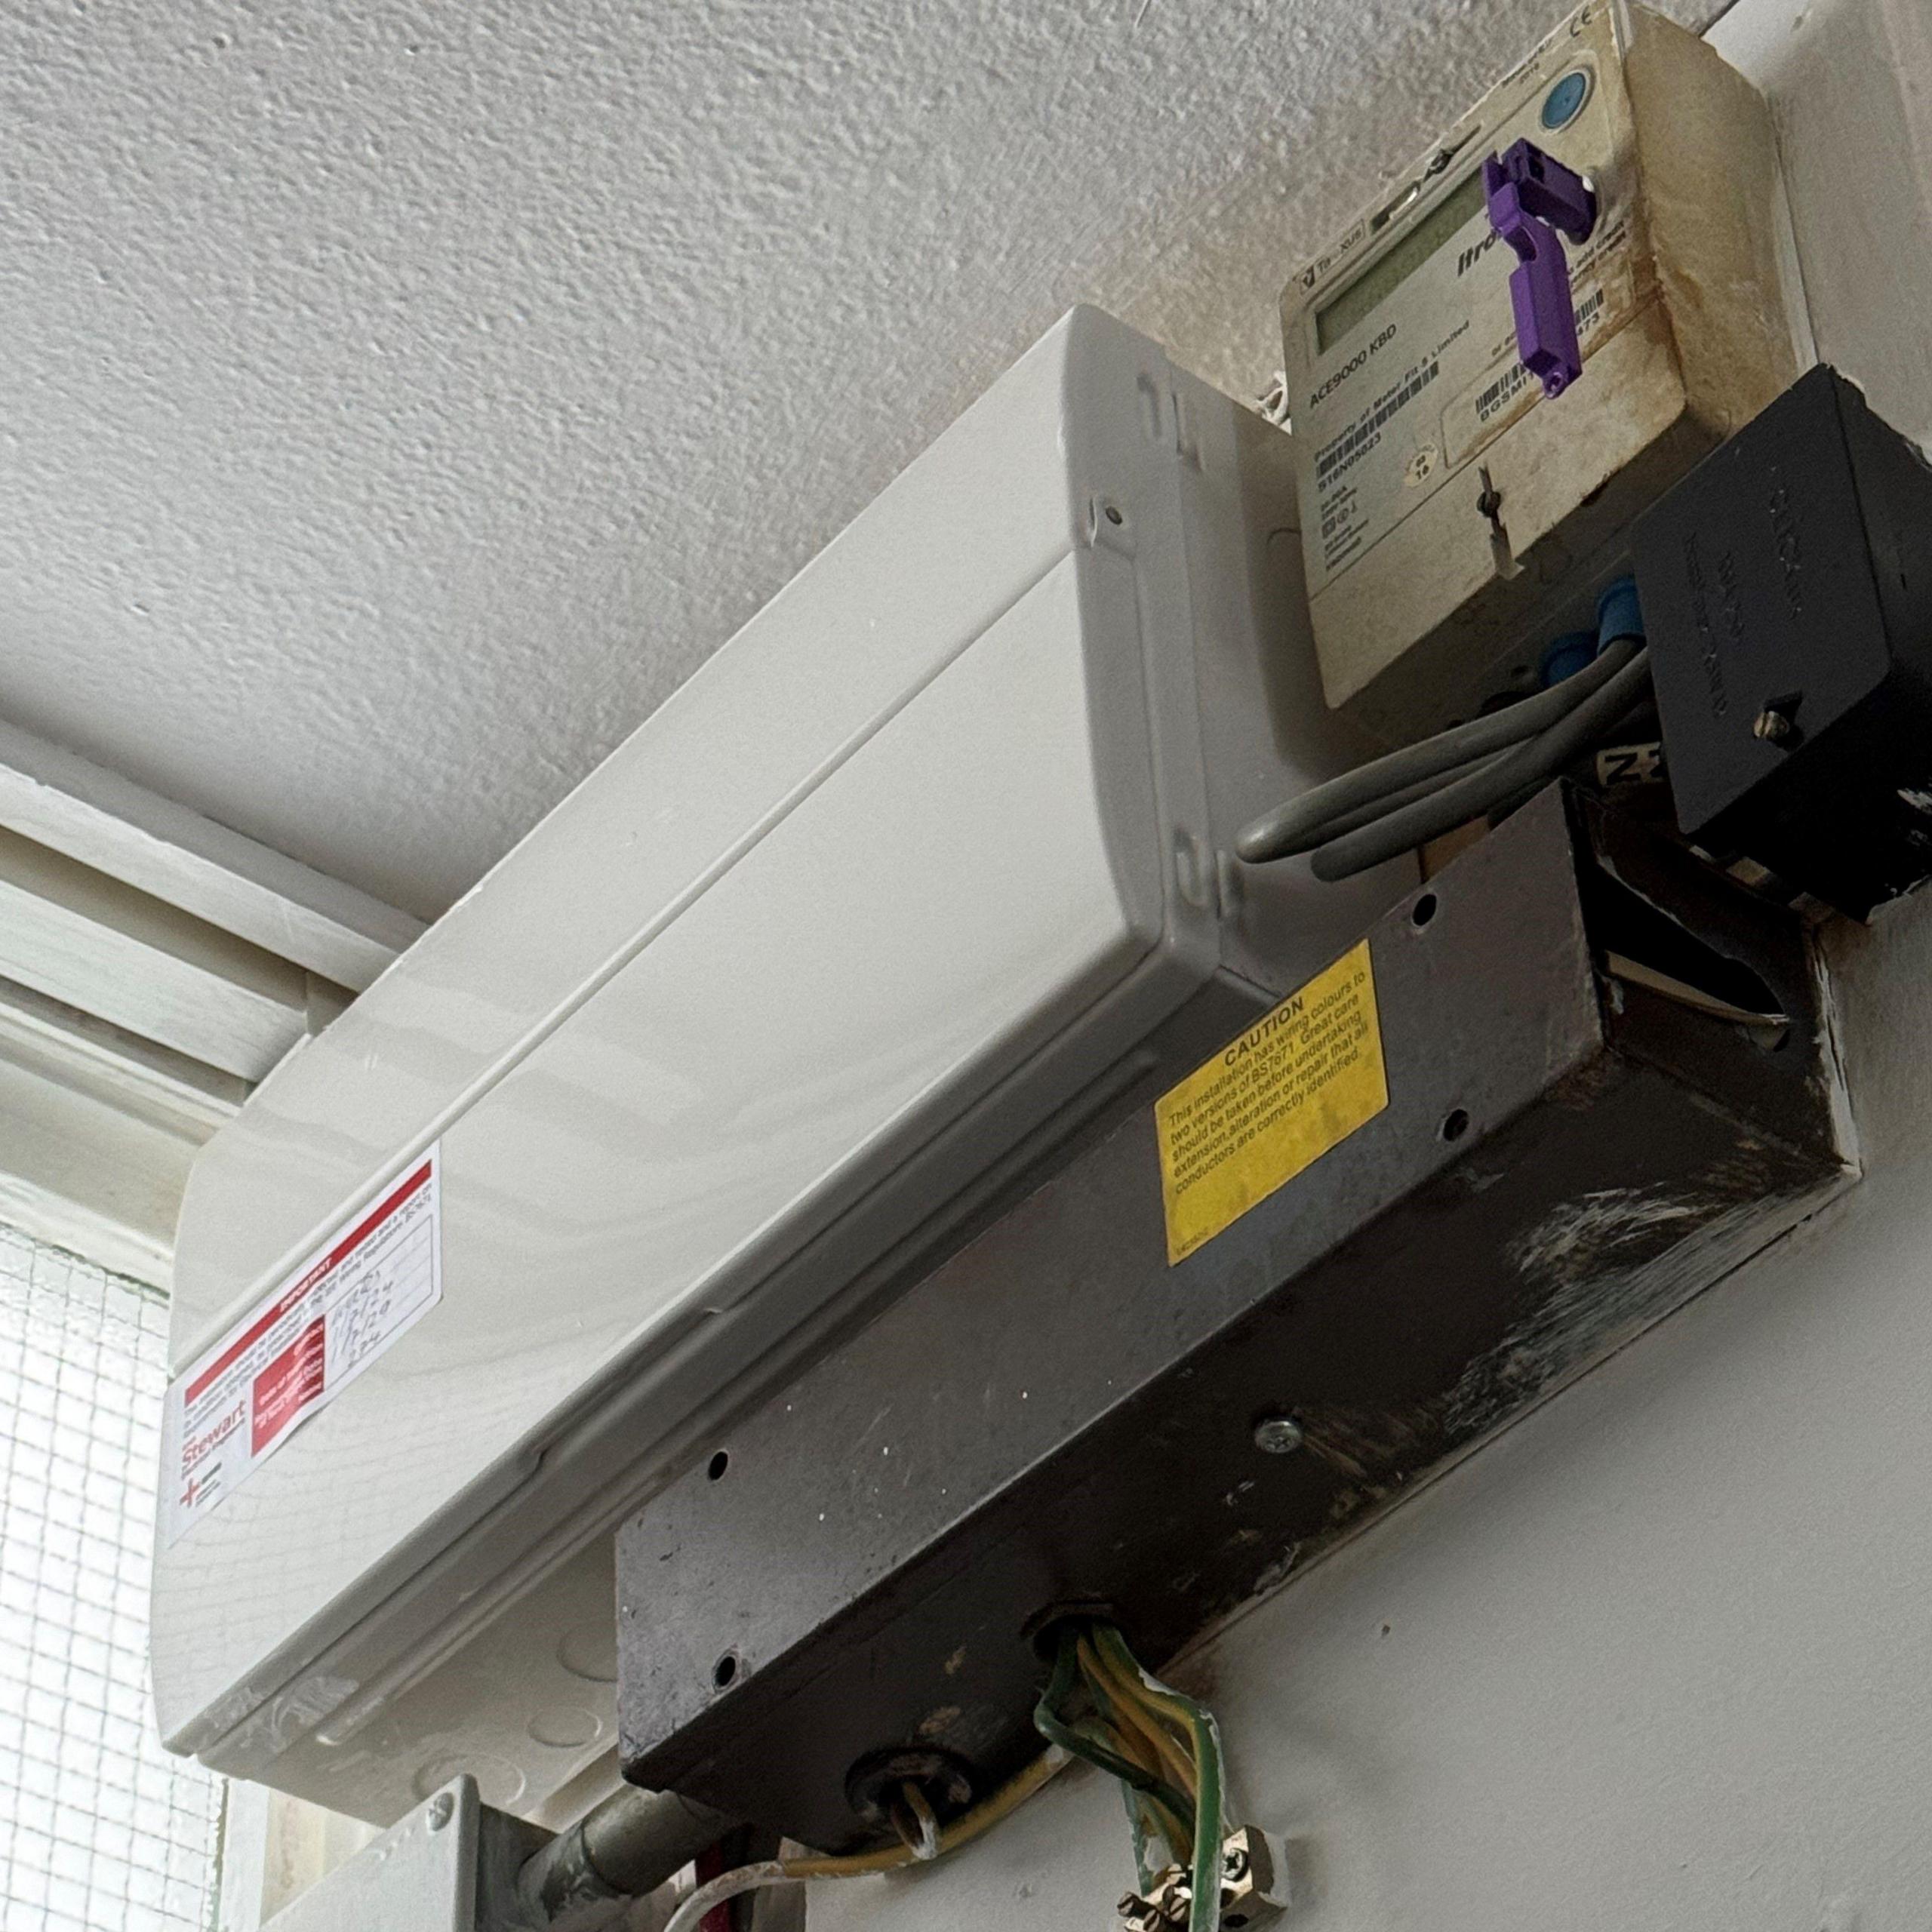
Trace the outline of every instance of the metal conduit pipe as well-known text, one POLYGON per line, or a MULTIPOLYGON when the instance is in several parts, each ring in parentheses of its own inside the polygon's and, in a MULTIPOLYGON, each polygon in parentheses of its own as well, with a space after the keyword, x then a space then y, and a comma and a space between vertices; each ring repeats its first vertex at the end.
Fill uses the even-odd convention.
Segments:
POLYGON ((736 1826, 737 1820, 672 1792, 657 1793, 628 1786, 611 1795, 531 1857, 518 1873, 518 1900, 538 1924, 548 1925, 583 1906, 637 1897, 657 1889, 736 1826))

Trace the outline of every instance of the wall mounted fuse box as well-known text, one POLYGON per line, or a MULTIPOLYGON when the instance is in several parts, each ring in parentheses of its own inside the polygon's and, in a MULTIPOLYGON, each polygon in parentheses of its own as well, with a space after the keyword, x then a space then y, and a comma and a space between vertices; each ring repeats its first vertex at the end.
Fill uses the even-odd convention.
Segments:
POLYGON ((1298 274, 1283 296, 1285 359, 1312 620, 1327 699, 1388 740, 1406 741, 1470 715, 1512 682, 1531 626, 1560 598, 1588 590, 1595 558, 1666 486, 1777 395, 1811 358, 1768 109, 1758 93, 1703 41, 1657 15, 1591 0, 1298 274))
POLYGON ((1306 668, 1287 438, 1109 316, 1072 312, 334 1023, 278 1067, 197 1160, 180 1226, 151 1641, 162 1735, 213 1766, 386 1824, 466 1772, 488 1804, 541 1823, 578 1816, 616 1735, 612 1531, 728 1414, 991 1208, 1083 1134, 1098 1131, 1355 934, 1409 874, 1337 891, 1294 871, 1238 879, 1232 840, 1254 813, 1345 766, 1351 750, 1306 668))

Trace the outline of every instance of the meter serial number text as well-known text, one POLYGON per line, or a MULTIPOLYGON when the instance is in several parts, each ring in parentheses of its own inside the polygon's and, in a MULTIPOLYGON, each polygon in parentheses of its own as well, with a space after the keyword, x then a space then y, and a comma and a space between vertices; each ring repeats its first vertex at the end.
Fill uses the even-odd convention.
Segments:
POLYGON ((1391 324, 1378 334, 1365 347, 1357 351, 1345 364, 1330 374, 1310 395, 1309 408, 1315 408, 1368 362, 1369 359, 1393 343, 1398 334, 1397 325, 1391 324))

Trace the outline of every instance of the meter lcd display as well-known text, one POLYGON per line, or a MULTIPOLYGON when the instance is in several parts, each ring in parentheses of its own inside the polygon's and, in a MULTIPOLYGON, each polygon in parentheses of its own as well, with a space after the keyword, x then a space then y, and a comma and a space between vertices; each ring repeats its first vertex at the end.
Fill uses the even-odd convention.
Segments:
POLYGON ((1405 235, 1315 314, 1317 352, 1324 352, 1347 335, 1474 217, 1484 210, 1486 199, 1480 168, 1467 176, 1405 235))

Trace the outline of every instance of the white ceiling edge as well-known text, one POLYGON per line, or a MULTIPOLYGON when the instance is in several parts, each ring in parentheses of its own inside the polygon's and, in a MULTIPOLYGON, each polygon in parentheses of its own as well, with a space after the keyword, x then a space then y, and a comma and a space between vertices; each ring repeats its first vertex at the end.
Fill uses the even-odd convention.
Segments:
MULTIPOLYGON (((397 0, 186 0, 165 7, 28 6, 0 20, 0 303, 9 320, 0 387, 0 715, 412 913, 432 915, 455 898, 1076 299, 1113 309, 1233 393, 1257 393, 1277 362, 1275 296, 1297 259, 1568 11, 1564 0, 833 0, 785 8, 750 1, 491 0, 433 11, 397 0)), ((1669 10, 1701 25, 1715 5, 1676 0, 1669 10)))
POLYGON ((0 826, 354 992, 365 989, 423 931, 421 922, 69 752, 0 722, 0 826))

